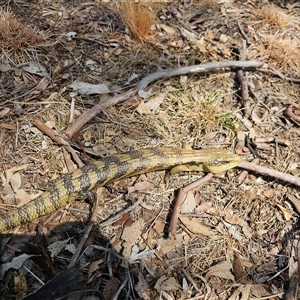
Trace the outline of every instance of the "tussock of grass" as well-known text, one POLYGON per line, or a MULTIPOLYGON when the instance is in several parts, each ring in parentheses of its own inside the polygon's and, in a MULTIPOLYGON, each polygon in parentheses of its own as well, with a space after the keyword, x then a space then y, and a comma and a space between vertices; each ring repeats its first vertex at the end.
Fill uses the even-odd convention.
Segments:
POLYGON ((31 46, 43 40, 43 37, 38 34, 35 30, 25 25, 15 17, 13 13, 7 10, 0 9, 0 43, 1 47, 10 49, 17 50, 27 46, 31 46))
POLYGON ((261 53, 265 55, 265 60, 268 60, 274 62, 279 66, 285 69, 288 68, 299 70, 300 66, 300 51, 299 47, 296 42, 290 39, 283 39, 276 37, 271 37, 265 40, 262 49, 261 53))
MULTIPOLYGON (((159 136, 169 140, 171 139, 175 140, 180 137, 186 136, 188 140, 192 139, 197 140, 206 133, 224 128, 232 130, 235 130, 233 118, 231 113, 224 114, 221 110, 219 100, 220 100, 220 96, 214 93, 210 93, 194 96, 191 90, 180 90, 175 92, 170 92, 167 96, 164 103, 163 112, 155 121, 156 132, 159 136)), ((189 143, 191 141, 184 141, 189 143)))
POLYGON ((136 38, 141 40, 145 40, 148 38, 151 26, 154 24, 155 18, 155 13, 151 12, 144 8, 140 4, 136 4, 132 1, 125 1, 121 7, 121 14, 123 21, 130 31, 132 35, 136 38))
POLYGON ((286 14, 278 7, 272 4, 268 4, 257 10, 257 17, 262 20, 265 20, 270 23, 274 25, 277 25, 283 27, 288 26, 291 24, 290 19, 290 17, 286 14))

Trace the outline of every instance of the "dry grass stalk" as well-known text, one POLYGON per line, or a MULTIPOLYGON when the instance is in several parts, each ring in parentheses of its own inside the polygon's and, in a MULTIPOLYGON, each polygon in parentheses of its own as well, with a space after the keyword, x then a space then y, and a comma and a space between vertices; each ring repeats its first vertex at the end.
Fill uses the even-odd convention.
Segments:
POLYGON ((286 14, 278 7, 272 4, 268 4, 257 10, 257 17, 260 19, 265 20, 270 23, 274 25, 277 25, 283 27, 288 26, 291 24, 290 19, 290 17, 286 14))
MULTIPOLYGON (((215 93, 203 93, 200 97, 196 94, 193 94, 191 90, 185 89, 169 93, 166 97, 160 114, 158 111, 159 118, 148 120, 149 124, 153 124, 156 134, 166 140, 178 140, 179 136, 182 141, 182 136, 196 140, 204 134, 224 128, 231 130, 235 130, 235 125, 231 113, 227 114, 221 111, 220 102, 221 96, 215 93)), ((190 141, 185 140, 184 143, 190 143, 190 141)))
POLYGON ((151 26, 154 24, 155 18, 155 13, 151 12, 144 8, 140 4, 136 4, 132 1, 125 1, 121 7, 121 16, 125 24, 129 29, 133 36, 141 40, 145 40, 148 38, 151 26))
POLYGON ((16 18, 12 12, 8 10, 0 9, 0 44, 2 48, 6 48, 14 50, 17 50, 27 46, 31 46, 45 39, 40 35, 33 29, 23 24, 16 18))

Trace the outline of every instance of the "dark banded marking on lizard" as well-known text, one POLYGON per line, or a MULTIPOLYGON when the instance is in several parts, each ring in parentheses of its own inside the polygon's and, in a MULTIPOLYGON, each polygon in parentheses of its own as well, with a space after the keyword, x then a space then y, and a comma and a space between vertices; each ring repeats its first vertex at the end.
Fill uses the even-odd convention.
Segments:
POLYGON ((158 170, 163 170, 172 168, 173 172, 184 171, 201 171, 215 173, 220 173, 239 165, 242 159, 239 156, 229 151, 223 149, 211 148, 196 150, 181 148, 148 148, 144 149, 131 151, 106 157, 100 160, 90 163, 59 179, 51 182, 47 185, 48 189, 35 199, 20 207, 10 210, 6 214, 0 215, 0 232, 4 231, 29 222, 50 213, 62 207, 83 195, 97 186, 102 186, 108 183, 127 177, 158 170))

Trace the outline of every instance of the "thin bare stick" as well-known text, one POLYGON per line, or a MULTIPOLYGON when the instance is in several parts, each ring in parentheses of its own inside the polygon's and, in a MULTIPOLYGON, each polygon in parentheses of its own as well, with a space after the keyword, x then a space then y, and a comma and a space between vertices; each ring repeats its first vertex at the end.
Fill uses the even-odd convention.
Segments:
POLYGON ((246 170, 251 171, 275 178, 292 184, 300 187, 300 178, 294 176, 289 174, 278 171, 252 163, 243 161, 238 167, 246 170))
POLYGON ((237 21, 237 24, 241 34, 246 41, 247 43, 247 45, 251 45, 251 43, 248 38, 248 37, 244 31, 239 21, 237 21))
MULTIPOLYGON (((250 115, 251 111, 250 103, 249 99, 248 84, 247 74, 244 74, 243 70, 240 68, 238 68, 237 73, 237 78, 241 86, 241 100, 242 106, 244 109, 245 116, 250 115)), ((243 40, 242 47, 240 54, 240 57, 241 61, 245 61, 246 57, 246 42, 247 41, 243 40)))
POLYGON ((89 222, 85 229, 85 231, 75 252, 72 257, 70 262, 68 266, 68 268, 70 268, 74 266, 78 258, 83 247, 85 242, 89 236, 90 233, 93 227, 97 222, 98 206, 98 201, 97 197, 95 197, 92 214, 89 222))
POLYGON ((96 115, 102 110, 110 106, 115 105, 122 102, 126 100, 133 95, 135 95, 137 91, 137 89, 133 89, 126 92, 122 94, 114 96, 102 101, 101 102, 90 109, 81 114, 72 125, 71 125, 65 130, 65 134, 69 137, 72 137, 74 133, 78 131, 79 129, 96 115))
POLYGON ((270 73, 279 77, 283 80, 296 83, 300 83, 300 78, 294 78, 285 76, 284 74, 271 65, 269 63, 269 69, 260 68, 258 71, 265 73, 271 74, 270 73))
POLYGON ((80 168, 81 167, 84 165, 82 161, 80 159, 77 154, 67 141, 58 135, 51 129, 39 120, 35 119, 34 121, 33 119, 33 123, 36 127, 47 135, 54 141, 59 145, 63 146, 72 156, 80 168))
POLYGON ((185 197, 185 196, 188 192, 193 190, 206 183, 212 179, 213 175, 212 173, 208 173, 207 175, 180 189, 178 194, 174 202, 174 208, 173 208, 170 222, 168 232, 169 237, 171 237, 175 235, 178 222, 178 220, 180 213, 180 209, 185 197))
POLYGON ((121 212, 117 214, 113 217, 110 218, 105 221, 101 222, 98 226, 100 227, 104 227, 105 226, 113 223, 119 219, 120 219, 122 215, 133 210, 136 207, 143 201, 143 198, 141 198, 138 200, 132 205, 126 209, 121 211, 121 212))

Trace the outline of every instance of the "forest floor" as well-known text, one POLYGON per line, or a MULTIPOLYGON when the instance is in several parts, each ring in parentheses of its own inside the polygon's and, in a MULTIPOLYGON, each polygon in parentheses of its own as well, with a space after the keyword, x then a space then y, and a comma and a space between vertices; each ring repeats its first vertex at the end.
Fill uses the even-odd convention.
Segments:
POLYGON ((1 234, 0 299, 31 299, 283 299, 299 299, 300 261, 299 227, 300 201, 299 183, 300 165, 300 4, 294 1, 233 1, 229 0, 199 1, 143 1, 139 3, 112 1, 94 1, 90 2, 59 0, 18 1, 1 1, 0 20, 0 214, 4 215, 38 196, 47 182, 59 178, 85 163, 120 152, 149 147, 181 147, 189 145, 196 149, 210 147, 225 148, 241 156, 244 162, 253 161, 271 170, 269 174, 253 171, 248 172, 237 167, 215 176, 194 172, 173 175, 165 171, 153 172, 120 180, 94 190, 98 200, 98 207, 80 199, 48 215, 1 234), (190 190, 191 183, 202 177, 207 181, 190 190), (183 203, 177 203, 181 187, 185 191, 183 203), (170 232, 170 220, 176 212, 177 221, 170 232), (70 148, 61 146, 60 138, 73 147, 70 158, 70 148), (145 85, 143 79, 155 73, 145 85), (195 66, 192 70, 177 68, 195 66), (225 67, 217 62, 230 62, 225 67), (161 77, 156 72, 167 70, 161 77), (241 68, 244 60, 250 65, 241 68))

